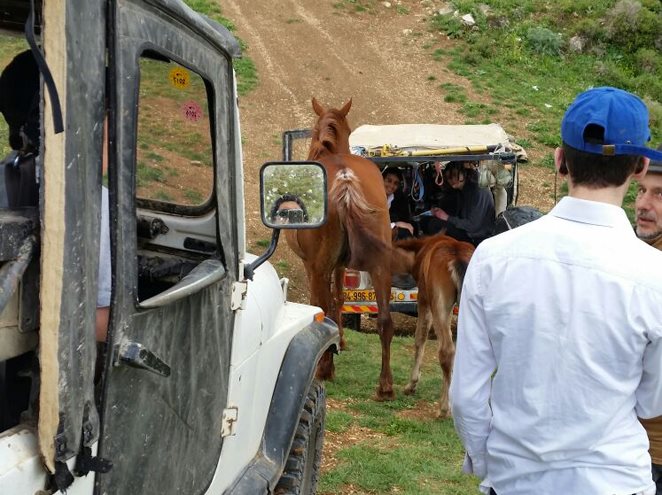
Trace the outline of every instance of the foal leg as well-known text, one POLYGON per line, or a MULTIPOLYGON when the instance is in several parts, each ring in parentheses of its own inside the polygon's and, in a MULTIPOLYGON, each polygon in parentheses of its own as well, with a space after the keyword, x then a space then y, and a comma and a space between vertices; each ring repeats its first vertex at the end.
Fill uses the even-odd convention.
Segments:
POLYGON ((443 378, 441 387, 439 416, 442 417, 450 417, 449 395, 449 388, 452 376, 452 369, 455 350, 450 325, 452 309, 455 298, 440 294, 433 307, 432 317, 438 344, 438 358, 443 374, 443 378))
POLYGON ((421 367, 424 355, 425 347, 431 325, 431 319, 429 307, 424 300, 419 299, 418 307, 419 311, 415 336, 415 352, 414 365, 411 371, 409 383, 405 386, 404 393, 408 395, 414 394, 421 374, 421 367))
POLYGON ((344 331, 342 323, 342 306, 344 302, 343 288, 344 274, 344 267, 340 266, 335 268, 334 273, 333 304, 332 315, 329 316, 335 320, 339 328, 340 342, 340 350, 346 350, 347 348, 346 342, 344 338, 344 331))
POLYGON ((391 279, 390 270, 385 269, 382 265, 370 272, 375 291, 378 308, 378 329, 380 337, 382 349, 382 363, 378 386, 375 399, 379 401, 388 400, 392 400, 396 397, 393 391, 393 379, 390 364, 390 347, 394 332, 393 323, 390 313, 390 305, 391 279))

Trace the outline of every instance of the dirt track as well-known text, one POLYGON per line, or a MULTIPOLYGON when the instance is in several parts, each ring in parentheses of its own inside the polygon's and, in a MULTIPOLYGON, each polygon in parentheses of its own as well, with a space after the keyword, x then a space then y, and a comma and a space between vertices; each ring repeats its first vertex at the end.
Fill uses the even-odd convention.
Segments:
MULTIPOLYGON (((260 82, 256 89, 240 100, 246 184, 247 236, 252 252, 262 251, 254 243, 271 235, 259 220, 259 167, 264 161, 280 159, 281 134, 283 130, 312 127, 314 114, 310 104, 311 95, 327 106, 340 107, 349 97, 354 98, 349 120, 353 127, 364 124, 423 123, 461 124, 465 119, 453 104, 444 102, 439 83, 450 82, 465 87, 470 98, 480 101, 484 96, 474 94, 468 81, 448 71, 443 64, 433 61, 425 45, 435 41, 436 45, 450 43, 438 34, 429 32, 426 18, 434 8, 438 10, 445 3, 437 0, 409 0, 375 3, 371 12, 354 13, 352 3, 337 9, 335 0, 221 0, 222 13, 236 24, 238 36, 250 47, 245 53, 256 63, 260 82), (408 8, 408 15, 398 14, 396 4, 408 8)), ((300 263, 283 242, 272 261, 284 275, 290 278, 292 295, 295 300, 306 301, 305 282, 300 263)), ((540 197, 539 187, 527 187, 527 182, 548 183, 554 181, 547 170, 534 167, 521 172, 522 195, 533 192, 540 197)), ((537 204, 532 195, 532 202, 521 196, 520 203, 537 204)))

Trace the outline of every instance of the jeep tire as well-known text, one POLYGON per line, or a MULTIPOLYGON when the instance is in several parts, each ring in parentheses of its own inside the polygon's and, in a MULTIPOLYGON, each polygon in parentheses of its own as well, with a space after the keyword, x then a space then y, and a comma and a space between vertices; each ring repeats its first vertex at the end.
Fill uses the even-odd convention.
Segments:
POLYGON ((315 379, 310 386, 288 458, 282 476, 277 485, 274 494, 279 495, 312 495, 316 493, 320 472, 325 423, 326 404, 324 385, 315 379))

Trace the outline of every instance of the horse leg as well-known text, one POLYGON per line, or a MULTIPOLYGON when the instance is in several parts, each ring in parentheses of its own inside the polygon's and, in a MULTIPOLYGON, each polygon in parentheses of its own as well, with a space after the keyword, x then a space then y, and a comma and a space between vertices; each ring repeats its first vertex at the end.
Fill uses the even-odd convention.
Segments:
POLYGON ((339 266, 334 269, 334 280, 333 303, 334 305, 332 318, 334 318, 339 328, 340 342, 340 350, 347 350, 346 342, 344 338, 344 331, 342 321, 342 306, 344 302, 343 288, 344 272, 344 267, 339 266))
POLYGON ((424 355, 425 347, 431 325, 431 320, 429 308, 425 300, 421 298, 418 305, 419 312, 417 320, 417 324, 415 336, 415 354, 414 365, 411 372, 409 381, 404 390, 404 394, 409 395, 414 394, 421 374, 421 367, 424 355))
POLYGON ((387 400, 392 400, 396 397, 393 391, 393 379, 390 364, 390 347, 394 332, 393 323, 390 313, 390 304, 391 281, 390 271, 380 266, 377 270, 373 270, 370 274, 373 282, 378 308, 378 316, 377 320, 382 349, 382 362, 379 383, 376 393, 376 400, 380 401, 387 400))
POLYGON ((439 361, 443 375, 439 406, 439 416, 443 418, 450 416, 449 396, 449 388, 452 376, 452 369, 455 350, 450 325, 453 305, 455 299, 454 294, 451 298, 444 294, 439 294, 434 303, 432 314, 433 324, 437 338, 438 347, 437 349, 439 361))
MULTIPOLYGON (((310 299, 311 305, 320 306, 327 315, 331 304, 330 277, 330 272, 326 271, 320 276, 316 276, 309 277, 310 287, 311 292, 310 299)), ((333 360, 333 355, 334 351, 331 349, 327 349, 322 356, 317 366, 316 374, 316 378, 320 380, 333 380, 335 377, 335 368, 333 360)), ((308 266, 306 271, 310 274, 317 273, 312 267, 309 271, 308 266)))

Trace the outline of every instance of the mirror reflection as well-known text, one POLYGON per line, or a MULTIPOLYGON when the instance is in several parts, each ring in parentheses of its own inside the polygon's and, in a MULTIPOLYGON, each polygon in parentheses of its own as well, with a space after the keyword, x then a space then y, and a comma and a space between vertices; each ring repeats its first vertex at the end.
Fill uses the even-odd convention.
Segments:
POLYGON ((326 173, 320 164, 312 162, 284 162, 282 163, 271 163, 264 165, 261 172, 262 194, 262 219, 264 224, 272 228, 312 228, 321 226, 326 219, 326 173))

